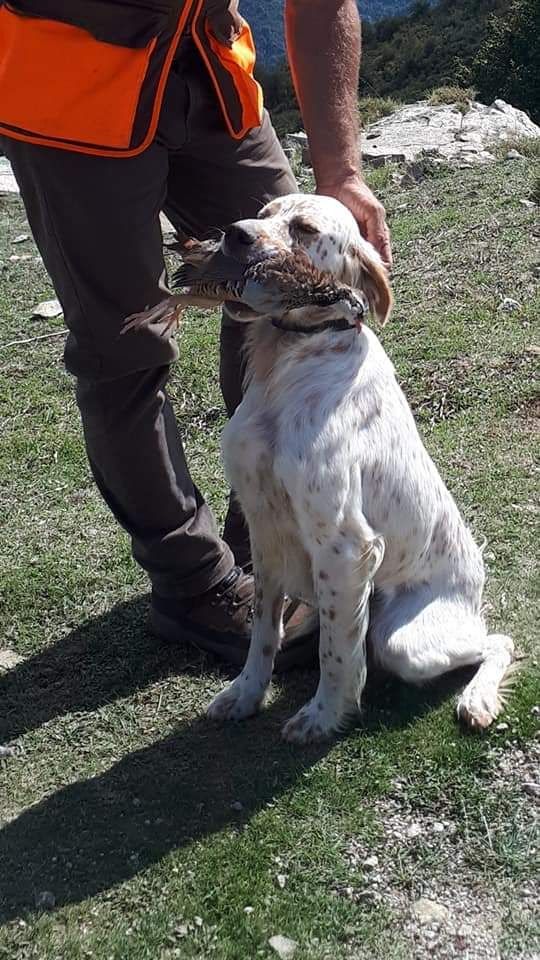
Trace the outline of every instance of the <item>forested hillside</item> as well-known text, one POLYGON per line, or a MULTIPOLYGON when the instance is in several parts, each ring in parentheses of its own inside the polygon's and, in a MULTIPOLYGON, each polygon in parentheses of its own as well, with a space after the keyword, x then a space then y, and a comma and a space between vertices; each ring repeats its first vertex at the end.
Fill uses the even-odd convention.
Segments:
POLYGON ((471 65, 485 37, 491 15, 508 11, 509 4, 503 0, 443 0, 431 8, 428 2, 416 2, 410 16, 391 17, 374 24, 365 21, 363 32, 363 52, 361 90, 371 95, 384 96, 392 95, 404 100, 418 100, 427 90, 444 83, 454 83, 463 78, 463 68, 471 65))
MULTIPOLYGON (((432 6, 427 0, 418 0, 407 15, 391 16, 372 23, 364 18, 360 91, 362 97, 392 98, 402 101, 414 101, 422 98, 441 85, 474 85, 480 98, 489 103, 496 97, 506 98, 515 106, 528 111, 538 123, 540 116, 540 3, 536 0, 482 0, 444 0, 432 6)), ((287 66, 283 60, 271 68, 259 64, 258 73, 265 90, 266 100, 279 132, 298 128, 301 124, 287 66)))
MULTIPOLYGON (((284 0, 240 0, 240 10, 243 16, 249 21, 254 33, 257 45, 259 62, 265 66, 272 65, 280 61, 284 54, 283 19, 284 0)), ((372 21, 392 15, 402 13, 411 7, 411 0, 358 0, 358 5, 363 18, 367 21, 372 21)))

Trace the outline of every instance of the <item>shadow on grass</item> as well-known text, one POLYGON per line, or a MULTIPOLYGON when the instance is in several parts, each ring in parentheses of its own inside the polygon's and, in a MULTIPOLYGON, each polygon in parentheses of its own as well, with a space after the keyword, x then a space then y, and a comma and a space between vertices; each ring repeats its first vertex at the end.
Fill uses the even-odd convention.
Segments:
MULTIPOLYGON (((296 750, 279 739, 279 726, 310 695, 317 679, 315 673, 292 675, 279 684, 277 697, 256 721, 219 727, 201 718, 182 725, 169 738, 132 753, 98 776, 64 787, 5 826, 0 836, 0 920, 7 921, 35 910, 37 893, 52 890, 58 906, 83 900, 131 878, 176 849, 232 825, 245 822, 270 801, 284 793, 330 750, 331 743, 296 750), (230 805, 241 799, 240 812, 230 805)), ((0 699, 5 720, 1 729, 12 737, 70 710, 89 710, 126 695, 167 674, 179 672, 194 661, 179 651, 150 643, 141 628, 144 604, 140 600, 115 607, 110 613, 80 627, 54 647, 28 661, 0 679, 0 699)), ((363 734, 409 724, 448 695, 448 684, 418 692, 376 677, 368 691, 363 734)))

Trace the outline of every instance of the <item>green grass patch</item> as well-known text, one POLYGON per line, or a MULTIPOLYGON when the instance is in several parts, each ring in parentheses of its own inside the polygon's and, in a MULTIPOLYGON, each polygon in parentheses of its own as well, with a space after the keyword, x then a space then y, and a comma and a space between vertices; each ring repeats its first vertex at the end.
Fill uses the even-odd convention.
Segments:
POLYGON ((470 102, 476 99, 476 90, 472 87, 462 87, 454 85, 447 85, 434 88, 428 98, 428 102, 432 105, 447 105, 460 104, 464 106, 469 106, 470 102))
POLYGON ((359 111, 362 127, 366 127, 384 117, 391 115, 403 105, 399 101, 388 97, 375 97, 365 96, 360 98, 359 103, 359 111))
MULTIPOLYGON (((295 960, 425 960, 459 949, 472 960, 531 958, 537 949, 538 874, 533 796, 526 786, 537 777, 538 751, 538 518, 535 473, 538 433, 537 369, 538 265, 536 212, 519 201, 530 197, 533 182, 528 164, 499 164, 476 170, 444 170, 442 175, 401 190, 388 171, 371 181, 386 205, 395 245, 395 312, 382 336, 414 411, 425 442, 479 541, 486 536, 486 613, 491 629, 511 633, 525 659, 501 726, 482 736, 467 735, 454 724, 453 701, 467 673, 419 690, 373 673, 359 724, 334 743, 299 751, 280 742, 280 726, 316 687, 314 671, 279 680, 263 715, 239 727, 209 725, 203 708, 227 680, 223 672, 192 649, 159 646, 147 631, 148 584, 131 557, 129 543, 98 497, 86 463, 71 380, 63 370, 59 321, 30 320, 33 304, 54 294, 40 261, 10 260, 12 253, 38 255, 30 241, 13 246, 15 237, 28 231, 19 202, 0 199, 0 629, 1 643, 22 661, 0 675, 0 743, 12 743, 15 754, 0 761, 0 957, 12 960, 155 960, 272 958, 269 938, 278 933, 297 941, 295 960), (449 917, 434 939, 412 921, 411 904, 422 895, 446 905, 449 917), (500 307, 506 296, 518 302, 511 312, 500 307)), ((226 417, 218 389, 218 316, 191 310, 184 325, 170 390, 196 481, 221 519, 227 492, 219 460, 219 435, 226 417)))

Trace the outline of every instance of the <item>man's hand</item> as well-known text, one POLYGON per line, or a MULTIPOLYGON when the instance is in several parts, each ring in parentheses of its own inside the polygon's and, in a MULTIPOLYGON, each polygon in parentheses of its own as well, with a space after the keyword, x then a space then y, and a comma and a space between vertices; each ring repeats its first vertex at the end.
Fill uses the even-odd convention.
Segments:
POLYGON ((392 255, 389 230, 386 221, 385 209, 359 175, 354 175, 336 184, 329 185, 317 184, 317 193, 334 197, 344 204, 351 212, 357 221, 363 236, 373 245, 380 255, 386 268, 390 268, 392 264, 392 255))
POLYGON ((206 0, 205 11, 211 31, 218 41, 230 47, 241 33, 244 22, 238 11, 238 0, 206 0))
POLYGON ((334 196, 346 205, 356 219, 363 234, 376 248, 387 266, 391 264, 391 247, 384 209, 360 176, 359 139, 358 86, 360 55, 360 24, 356 0, 285 0, 287 42, 289 61, 308 139, 318 193, 334 196))

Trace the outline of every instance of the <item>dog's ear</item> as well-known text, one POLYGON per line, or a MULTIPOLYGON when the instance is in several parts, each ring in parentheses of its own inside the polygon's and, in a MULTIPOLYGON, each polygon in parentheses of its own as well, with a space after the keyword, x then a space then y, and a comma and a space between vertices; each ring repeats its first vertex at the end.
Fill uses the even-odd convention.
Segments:
POLYGON ((356 245, 350 244, 344 256, 344 265, 340 279, 352 287, 365 293, 372 313, 383 327, 389 318, 393 303, 393 298, 387 272, 377 254, 356 245))

